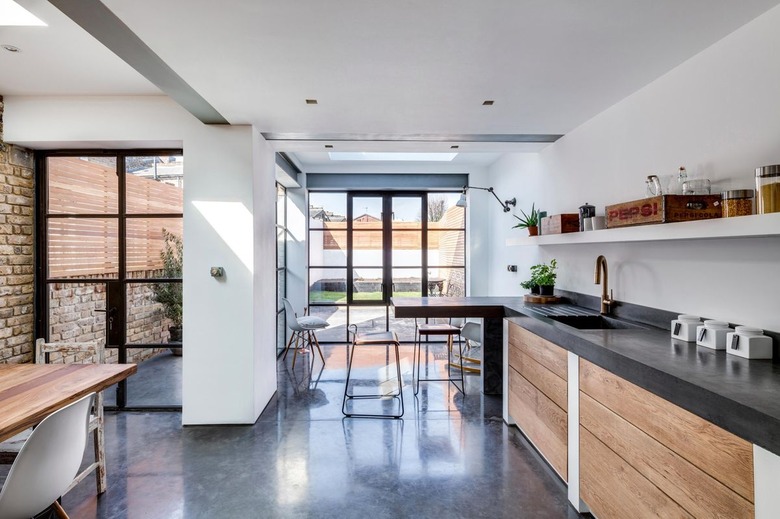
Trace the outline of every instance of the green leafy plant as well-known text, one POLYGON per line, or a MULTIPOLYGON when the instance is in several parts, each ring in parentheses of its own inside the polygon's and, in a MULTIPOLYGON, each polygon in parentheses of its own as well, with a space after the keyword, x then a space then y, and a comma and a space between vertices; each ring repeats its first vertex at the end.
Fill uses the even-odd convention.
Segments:
POLYGON ((544 263, 535 265, 530 268, 532 276, 531 281, 535 284, 541 286, 551 286, 555 285, 557 275, 556 271, 557 267, 557 263, 556 259, 552 259, 549 265, 544 263))
POLYGON ((520 285, 523 289, 530 290, 537 286, 537 283, 532 280, 526 280, 528 281, 521 282, 520 285))
MULTIPOLYGON (((163 305, 165 316, 171 320, 172 327, 179 328, 182 324, 182 283, 166 282, 150 285, 153 292, 153 300, 163 305)), ((161 276, 165 278, 181 278, 183 266, 183 242, 180 236, 162 229, 164 246, 160 253, 163 264, 161 276)))
POLYGON ((522 228, 537 227, 539 223, 539 212, 535 208, 535 204, 532 204, 530 214, 526 214, 522 209, 520 210, 524 217, 522 218, 516 215, 514 215, 519 221, 519 223, 512 227, 514 228, 522 228))

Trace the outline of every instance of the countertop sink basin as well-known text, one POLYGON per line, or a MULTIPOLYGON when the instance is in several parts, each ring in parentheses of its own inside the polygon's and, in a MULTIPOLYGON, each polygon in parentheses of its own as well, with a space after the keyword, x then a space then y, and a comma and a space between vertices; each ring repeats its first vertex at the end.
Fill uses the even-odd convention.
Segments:
POLYGON ((563 324, 582 330, 622 329, 647 329, 644 326, 631 322, 600 315, 578 315, 574 316, 550 316, 550 318, 563 324))

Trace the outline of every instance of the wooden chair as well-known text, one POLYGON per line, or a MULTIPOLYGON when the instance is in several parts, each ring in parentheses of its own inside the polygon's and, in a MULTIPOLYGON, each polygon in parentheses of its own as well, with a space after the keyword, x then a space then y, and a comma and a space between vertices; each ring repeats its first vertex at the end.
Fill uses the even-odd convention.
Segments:
MULTIPOLYGON (((97 342, 46 343, 44 339, 37 339, 36 344, 36 363, 40 364, 51 363, 105 363, 105 349, 103 345, 97 342)), ((94 471, 96 475, 97 493, 102 494, 107 488, 105 447, 104 436, 104 424, 103 395, 100 391, 95 398, 89 424, 89 430, 93 435, 95 461, 78 474, 68 488, 66 492, 70 490, 94 471)))

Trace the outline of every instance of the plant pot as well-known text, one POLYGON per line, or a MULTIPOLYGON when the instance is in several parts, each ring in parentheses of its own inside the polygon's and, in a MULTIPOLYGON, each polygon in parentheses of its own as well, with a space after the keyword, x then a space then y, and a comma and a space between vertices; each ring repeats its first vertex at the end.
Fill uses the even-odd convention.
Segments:
POLYGON ((545 296, 553 296, 554 294, 554 285, 540 285, 539 287, 540 291, 539 294, 545 296))
POLYGON ((535 295, 539 295, 540 293, 540 286, 538 285, 536 285, 531 288, 531 294, 535 295))
POLYGON ((530 236, 537 236, 538 234, 538 226, 530 226, 528 227, 527 227, 529 235, 530 236))
MULTIPOLYGON (((170 336, 169 343, 177 343, 181 344, 183 337, 183 331, 181 326, 170 326, 169 329, 170 336)), ((174 355, 181 356, 182 354, 182 348, 170 348, 170 350, 174 355)))

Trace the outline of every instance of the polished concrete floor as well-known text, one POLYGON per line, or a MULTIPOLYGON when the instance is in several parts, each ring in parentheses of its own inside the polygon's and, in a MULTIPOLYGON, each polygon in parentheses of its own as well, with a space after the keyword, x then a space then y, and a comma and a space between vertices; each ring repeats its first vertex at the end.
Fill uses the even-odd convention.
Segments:
MULTIPOLYGON (((518 432, 502 423, 500 399, 480 395, 477 376, 467 377, 465 397, 450 384, 439 382, 423 383, 416 398, 411 389, 411 346, 401 347, 406 411, 402 420, 343 418, 340 410, 346 372, 346 346, 325 346, 326 366, 309 355, 299 356, 294 371, 291 367, 292 355, 278 365, 278 392, 254 426, 181 427, 179 413, 109 413, 106 420, 109 490, 98 499, 91 477, 62 499, 72 518, 371 518, 437 517, 460 518, 579 518, 567 502, 565 487, 518 432)), ((382 346, 355 357, 356 391, 367 390, 374 381, 391 386, 382 367, 388 354, 382 346)), ((443 366, 444 353, 433 346, 425 364, 430 373, 443 366)), ((390 409, 397 401, 375 401, 373 410, 390 409)))

